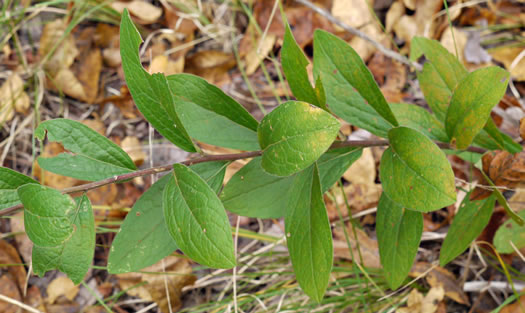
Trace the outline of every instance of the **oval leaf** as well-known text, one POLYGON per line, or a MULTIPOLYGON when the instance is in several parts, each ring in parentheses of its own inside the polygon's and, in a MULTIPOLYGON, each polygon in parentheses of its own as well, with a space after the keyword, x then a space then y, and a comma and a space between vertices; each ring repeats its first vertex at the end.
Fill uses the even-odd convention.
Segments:
MULTIPOLYGON (((127 215, 117 235, 113 241, 108 260, 108 272, 114 274, 138 271, 155 263, 174 252, 178 247, 168 230, 164 218, 164 214, 162 209, 164 188, 172 176, 168 174, 158 180, 139 198, 127 215)), ((228 161, 218 161, 195 164, 189 167, 205 180, 216 193, 220 190, 228 161)))
POLYGON ((21 186, 29 183, 38 184, 38 182, 27 176, 26 176, 8 168, 0 167, 0 209, 8 208, 19 204, 20 202, 17 192, 17 188, 21 186))
POLYGON ((182 251, 196 262, 214 268, 231 268, 235 266, 235 259, 230 224, 222 203, 214 192, 201 177, 189 168, 180 164, 174 164, 171 178, 165 188, 163 195, 163 205, 165 220, 169 232, 182 251))
MULTIPOLYGON (((515 251, 512 245, 513 245, 518 249, 525 247, 525 225, 520 226, 514 219, 510 219, 500 226, 496 232, 493 242, 496 248, 499 253, 514 253, 515 251)), ((525 210, 523 210, 517 213, 520 218, 525 219, 525 210)))
POLYGON ((74 201, 68 195, 63 195, 57 190, 37 184, 27 184, 18 188, 18 195, 25 208, 24 213, 24 219, 25 229, 28 236, 36 245, 47 247, 53 247, 64 243, 71 235, 73 231, 71 216, 75 213, 76 205, 74 201))
POLYGON ((280 176, 288 176, 304 169, 316 161, 330 146, 336 137, 340 126, 339 122, 331 114, 304 102, 290 101, 282 104, 262 119, 258 132, 259 142, 263 151, 262 166, 268 173, 280 176))
POLYGON ((126 8, 122 15, 120 34, 120 50, 125 79, 134 101, 140 111, 144 116, 159 133, 174 144, 187 151, 192 152, 196 151, 191 139, 186 131, 175 110, 173 95, 170 91, 166 77, 162 74, 157 74, 151 75, 142 67, 139 55, 139 47, 142 41, 141 36, 131 20, 129 13, 126 8))
POLYGON ((469 200, 470 193, 465 196, 465 198, 461 204, 458 212, 455 216, 444 241, 440 253, 440 265, 444 266, 466 250, 469 246, 481 233, 490 220, 494 206, 496 198, 494 194, 484 200, 474 201, 469 200))
POLYGON ((63 153, 51 158, 38 157, 38 164, 45 170, 65 176, 72 177, 83 180, 93 181, 100 180, 110 177, 131 172, 137 168, 127 153, 123 151, 120 147, 107 138, 79 122, 66 119, 53 119, 41 123, 35 131, 35 135, 39 140, 44 140, 46 133, 49 141, 61 143, 65 149, 72 153, 63 153))
POLYGON ((243 216, 262 218, 279 218, 284 216, 286 211, 289 196, 289 192, 293 182, 294 176, 282 177, 271 175, 264 171, 261 165, 261 157, 257 157, 252 160, 233 175, 226 185, 221 194, 221 199, 226 209, 236 214, 243 216))
MULTIPOLYGON (((316 30, 314 34, 314 73, 322 72, 335 74, 340 73, 349 85, 356 89, 359 93, 376 112, 393 126, 399 126, 396 119, 372 75, 359 55, 346 42, 334 35, 322 30, 316 30)), ((326 82, 322 82, 325 89, 330 85, 326 82)), ((329 106, 331 102, 327 102, 329 106)))
POLYGON ((76 199, 76 205, 75 214, 71 214, 71 224, 75 226, 70 237, 60 245, 52 247, 33 246, 32 257, 33 270, 35 274, 42 277, 46 272, 54 269, 58 269, 64 273, 77 285, 81 282, 88 271, 92 262, 94 256, 95 242, 95 230, 94 217, 90 201, 85 194, 80 198, 76 199))
POLYGON ((219 88, 209 83, 200 77, 189 74, 175 74, 167 77, 170 89, 175 94, 175 108, 180 118, 188 130, 188 132, 193 138, 206 143, 235 149, 248 150, 252 151, 259 150, 256 134, 258 123, 239 103, 227 95, 219 88))
POLYGON ((413 37, 411 44, 411 59, 416 60, 423 54, 427 61, 424 65, 423 71, 416 73, 426 100, 432 110, 439 120, 444 121, 452 93, 455 89, 461 80, 467 76, 468 72, 458 59, 437 41, 421 37, 413 37))
POLYGON ((294 38, 288 23, 286 25, 284 39, 281 51, 283 69, 291 90, 297 100, 304 101, 322 108, 326 110, 326 106, 325 103, 320 103, 316 92, 310 82, 306 68, 310 63, 304 54, 302 50, 297 44, 294 38))
POLYGON ((438 119, 423 108, 413 104, 403 103, 389 103, 396 117, 401 125, 415 129, 421 132, 431 139, 445 142, 449 141, 443 125, 438 119))
POLYGON ((321 301, 326 290, 330 276, 333 262, 333 248, 331 228, 323 199, 317 166, 315 164, 308 169, 300 173, 295 177, 290 196, 288 210, 285 220, 285 226, 287 237, 287 243, 294 270, 298 283, 307 295, 317 302, 321 301))
MULTIPOLYGON (((285 216, 290 194, 290 190, 294 180, 295 175, 284 177, 271 175, 264 171, 261 165, 261 157, 255 158, 233 175, 226 185, 220 197, 226 209, 238 215, 259 218, 279 218, 285 216)), ((362 149, 350 147, 346 147, 328 151, 320 157, 317 163, 319 169, 322 191, 324 193, 339 180, 348 167, 361 156, 362 149)))
POLYGON ((391 200, 383 193, 381 196, 377 209, 376 224, 376 229, 381 263, 383 267, 386 279, 391 289, 395 290, 401 285, 407 276, 414 262, 418 249, 423 229, 423 217, 421 213, 408 210, 397 204, 391 200))
POLYGON ((169 233, 165 222, 162 207, 162 196, 165 186, 172 177, 168 174, 160 179, 147 190, 137 201, 127 215, 117 235, 113 241, 107 264, 109 273, 114 274, 138 271, 157 262, 161 259, 169 255, 179 248, 169 233))
POLYGON ((474 138, 484 126, 489 118, 492 108, 498 103, 505 93, 510 75, 504 69, 497 67, 487 67, 475 71, 471 73, 463 80, 459 84, 453 93, 450 105, 447 111, 445 126, 449 138, 456 143, 457 149, 466 149, 472 142, 474 138))
POLYGON ((434 211, 451 204, 455 202, 456 198, 454 175, 451 166, 444 153, 433 142, 420 132, 406 127, 400 127, 390 130, 389 135, 390 147, 383 154, 380 167, 380 175, 384 191, 393 201, 408 209, 424 212, 434 211))

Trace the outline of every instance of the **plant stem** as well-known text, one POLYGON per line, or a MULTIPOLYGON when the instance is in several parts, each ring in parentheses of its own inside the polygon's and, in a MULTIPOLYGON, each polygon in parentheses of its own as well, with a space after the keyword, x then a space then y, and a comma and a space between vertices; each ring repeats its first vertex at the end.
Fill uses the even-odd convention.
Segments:
MULTIPOLYGON (((62 190, 62 194, 69 194, 77 192, 84 192, 104 186, 109 184, 121 182, 138 177, 169 171, 173 168, 172 164, 154 167, 153 167, 111 177, 106 179, 77 186, 66 188, 62 190)), ((262 151, 252 151, 246 152, 232 154, 208 155, 202 157, 186 160, 180 163, 188 166, 200 163, 218 161, 231 161, 256 157, 262 155, 262 151)), ((336 142, 331 145, 330 149, 335 149, 345 147, 364 147, 385 146, 389 145, 388 140, 347 140, 349 141, 336 142)), ((0 216, 6 216, 24 207, 20 204, 1 210, 0 211, 0 216)), ((487 150, 477 147, 469 147, 465 150, 478 153, 483 153, 487 150)), ((454 147, 447 143, 435 142, 439 147, 445 149, 454 149, 454 147)))

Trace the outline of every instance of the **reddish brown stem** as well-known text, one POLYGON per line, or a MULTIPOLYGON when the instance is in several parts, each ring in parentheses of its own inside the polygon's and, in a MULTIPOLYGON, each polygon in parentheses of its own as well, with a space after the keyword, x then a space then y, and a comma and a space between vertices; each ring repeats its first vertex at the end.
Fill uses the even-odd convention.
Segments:
MULTIPOLYGON (((84 192, 110 184, 125 181, 134 178, 168 171, 172 169, 173 165, 167 165, 149 168, 125 174, 115 176, 102 180, 68 188, 62 190, 62 194, 69 194, 77 192, 84 192)), ((232 161, 236 160, 256 157, 262 155, 262 151, 252 151, 250 152, 246 152, 233 154, 209 155, 184 161, 179 163, 186 165, 190 165, 207 162, 218 161, 232 161)), ((333 143, 330 149, 333 149, 345 147, 362 147, 385 146, 389 144, 388 140, 348 140, 350 141, 338 142, 333 143)), ((0 211, 0 216, 8 215, 24 207, 20 204, 0 211)), ((470 147, 466 150, 473 152, 482 153, 486 152, 486 149, 475 147, 470 147)), ((450 144, 437 142, 436 144, 441 148, 446 149, 454 149, 450 144)))

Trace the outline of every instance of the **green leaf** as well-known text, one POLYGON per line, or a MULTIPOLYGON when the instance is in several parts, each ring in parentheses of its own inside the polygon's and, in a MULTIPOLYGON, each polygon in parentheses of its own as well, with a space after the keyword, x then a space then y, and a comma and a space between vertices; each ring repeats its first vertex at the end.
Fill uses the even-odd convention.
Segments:
POLYGON ((70 279, 77 285, 81 282, 88 271, 92 262, 94 256, 95 242, 95 230, 94 217, 90 201, 85 194, 76 200, 76 208, 75 213, 70 216, 70 221, 73 226, 73 231, 70 237, 60 245, 52 247, 43 247, 35 244, 33 247, 32 258, 33 270, 37 275, 42 277, 47 271, 57 269, 67 274, 70 279))
POLYGON ((425 56, 425 62, 421 71, 417 72, 417 77, 422 91, 429 106, 439 121, 444 122, 452 95, 459 82, 468 75, 468 72, 455 56, 453 55, 437 41, 422 37, 414 37, 411 47, 410 59, 415 61, 423 55, 425 56))
POLYGON ((384 191, 393 201, 408 209, 424 212, 429 212, 442 208, 455 202, 456 196, 454 174, 445 154, 427 137, 418 131, 405 127, 393 128, 389 133, 390 146, 383 154, 380 167, 380 175, 384 191))
POLYGON ((323 82, 322 85, 324 87, 326 95, 326 102, 330 110, 335 114, 347 122, 360 128, 362 128, 380 137, 386 138, 389 131, 392 127, 389 122, 378 115, 374 108, 367 104, 363 98, 344 78, 340 73, 325 72, 321 70, 317 79, 323 82))
MULTIPOLYGON (((525 225, 520 226, 512 218, 500 226, 496 232, 493 242, 496 248, 499 253, 511 253, 515 252, 514 247, 513 249, 512 244, 518 249, 525 247, 525 225)), ((525 219, 525 209, 517 213, 521 219, 525 219)))
MULTIPOLYGON (((114 274, 138 271, 157 262, 177 250, 178 246, 167 229, 162 208, 162 196, 165 186, 172 177, 170 174, 164 176, 151 186, 136 202, 124 221, 112 244, 108 261, 108 272, 114 274)), ((189 167, 201 176, 215 192, 219 192, 228 162, 221 161, 196 164, 189 167)))
POLYGON ((508 72, 498 67, 487 67, 475 71, 471 73, 463 80, 459 84, 453 94, 450 105, 447 111, 445 126, 448 136, 453 141, 455 140, 457 148, 462 149, 466 148, 471 144, 473 139, 479 132, 487 122, 490 116, 490 112, 503 96, 506 90, 508 82, 510 76, 508 72))
MULTIPOLYGON (((489 137, 497 144, 498 149, 502 150, 506 150, 512 153, 518 153, 522 151, 522 146, 518 143, 514 142, 512 138, 506 134, 505 134, 499 130, 494 122, 490 116, 484 128, 481 132, 486 132, 489 137)), ((476 143, 477 135, 474 139, 474 143, 476 143)))
POLYGON ((331 229, 323 199, 317 165, 313 166, 296 175, 290 195, 288 211, 285 220, 285 226, 287 237, 287 243, 295 274, 299 285, 309 297, 318 302, 322 300, 327 287, 331 272, 333 261, 333 249, 331 229))
POLYGON ((287 79, 289 86, 297 100, 303 101, 317 106, 327 110, 325 103, 320 103, 316 91, 312 86, 309 80, 306 68, 309 63, 302 50, 297 44, 287 22, 286 24, 284 39, 281 51, 282 62, 283 70, 287 79))
POLYGON ((261 157, 257 157, 252 160, 233 175, 226 185, 221 194, 221 199, 225 208, 229 211, 242 216, 265 218, 279 218, 284 216, 286 211, 290 190, 295 176, 282 177, 271 175, 264 171, 261 165, 261 157))
POLYGON ((43 141, 46 134, 49 141, 61 143, 65 149, 72 153, 62 153, 55 157, 50 158, 38 157, 38 164, 45 170, 65 176, 72 177, 83 180, 94 181, 100 180, 114 176, 131 172, 137 168, 129 156, 117 145, 107 138, 79 122, 66 119, 55 119, 42 122, 35 131, 35 137, 43 141))
POLYGON ((443 152, 448 155, 455 155, 465 161, 474 164, 481 160, 482 156, 482 154, 477 153, 469 151, 455 150, 446 149, 442 149, 443 152))
POLYGON ((38 182, 27 176, 26 176, 8 168, 0 167, 0 209, 8 208, 19 204, 20 202, 17 192, 17 188, 23 185, 30 183, 38 184, 38 182))
POLYGON ((442 124, 436 117, 423 108, 413 104, 401 103, 390 103, 391 108, 400 124, 401 125, 415 129, 421 132, 431 139, 444 142, 448 142, 448 137, 442 124))
POLYGON ((174 164, 171 178, 165 188, 163 195, 163 206, 165 219, 169 233, 175 240, 180 249, 190 258, 203 265, 215 268, 231 268, 235 266, 235 257, 229 221, 223 205, 215 193, 202 178, 189 168, 180 164, 174 164))
MULTIPOLYGON (((373 77, 363 61, 360 57, 346 42, 334 35, 321 30, 316 30, 314 34, 314 72, 316 77, 322 72, 332 75, 339 74, 347 81, 349 85, 353 86, 376 112, 393 126, 399 126, 396 119, 373 77)), ((322 78, 324 87, 327 88, 328 84, 322 78)), ((327 105, 331 108, 330 101, 327 105)))
POLYGON ((332 149, 328 151, 319 158, 317 164, 319 171, 322 192, 324 193, 330 189, 341 177, 351 165, 361 157, 362 153, 362 149, 353 147, 343 147, 345 148, 332 149))
POLYGON ((108 260, 108 272, 114 274, 138 271, 146 267, 154 264, 161 259, 169 255, 178 249, 177 245, 170 235, 165 222, 162 207, 162 194, 166 185, 173 177, 168 174, 163 177, 150 187, 137 201, 127 215, 117 235, 113 241, 108 260))
POLYGON ((25 208, 24 213, 24 220, 26 232, 28 236, 36 245, 48 247, 53 247, 64 243, 71 235, 74 229, 71 222, 71 215, 75 214, 76 204, 69 196, 63 195, 57 190, 37 184, 26 184, 18 188, 17 192, 20 199, 25 208))
POLYGON ((169 89, 166 77, 161 74, 150 75, 142 66, 138 53, 140 45, 142 41, 141 36, 131 20, 129 13, 126 8, 122 15, 120 33, 120 51, 122 58, 122 64, 127 85, 134 100, 139 110, 153 127, 163 136, 182 149, 191 152, 196 152, 196 149, 192 141, 179 118, 175 109, 173 96, 169 89))
POLYGON ((207 162, 195 164, 190 166, 190 168, 203 178, 206 182, 217 195, 220 191, 224 178, 227 166, 230 163, 226 161, 216 161, 214 162, 207 162))
POLYGON ((258 130, 259 144, 263 150, 262 161, 262 166, 268 173, 280 176, 289 176, 306 168, 315 162, 330 146, 336 137, 340 126, 340 122, 330 114, 305 102, 291 101, 282 104, 263 118, 258 130))
MULTIPOLYGON (((424 54, 427 60, 423 67, 423 70, 417 73, 418 79, 426 100, 432 110, 439 120, 444 122, 446 118, 448 108, 454 91, 458 85, 468 74, 468 72, 455 56, 451 54, 437 41, 421 37, 415 37, 412 42, 411 47, 411 59, 415 60, 424 54)), ((521 146, 497 129, 490 118, 485 126, 485 131, 480 132, 474 140, 474 144, 489 149, 504 149, 512 153, 521 152, 521 146)))
MULTIPOLYGON (((285 216, 286 210, 288 204, 290 192, 294 179, 295 175, 284 177, 271 175, 264 171, 261 165, 261 157, 256 157, 233 175, 224 188, 220 196, 225 208, 229 211, 242 216, 261 218, 279 218, 285 216)), ((331 150, 321 156, 317 163, 319 168, 321 184, 323 193, 327 191, 343 174, 349 166, 361 156, 362 150, 352 147, 347 147, 331 150)))
POLYGON ((409 272, 414 262, 418 249, 423 229, 423 217, 421 213, 408 210, 392 201, 384 192, 381 196, 377 209, 376 224, 376 229, 381 263, 383 267, 386 279, 391 289, 395 290, 403 283, 409 272))
POLYGON ((192 102, 177 100, 177 110, 191 135, 196 139, 207 143, 219 146, 251 151, 260 150, 257 140, 257 136, 256 132, 241 125, 236 124, 227 118, 205 109, 192 102))
POLYGON ((481 233, 490 220, 494 206, 496 198, 494 194, 484 200, 474 201, 469 200, 470 193, 468 193, 461 204, 458 212, 455 216, 442 246, 440 254, 440 265, 444 266, 466 250, 469 246, 481 233))
POLYGON ((259 150, 256 135, 258 123, 240 104, 226 94, 220 89, 200 77, 189 74, 175 74, 167 77, 170 89, 174 94, 176 98, 176 111, 192 137, 206 143, 235 149, 248 150, 259 150))

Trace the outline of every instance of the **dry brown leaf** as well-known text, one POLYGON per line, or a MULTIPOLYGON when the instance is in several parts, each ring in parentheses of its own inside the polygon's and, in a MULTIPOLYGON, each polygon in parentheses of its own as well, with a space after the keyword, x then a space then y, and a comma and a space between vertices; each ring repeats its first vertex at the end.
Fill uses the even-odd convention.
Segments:
POLYGON ((356 227, 354 228, 357 236, 355 236, 351 225, 349 225, 347 229, 348 237, 352 250, 352 254, 350 253, 344 233, 342 230, 334 230, 334 256, 340 258, 351 260, 353 255, 354 259, 360 263, 362 255, 362 265, 368 267, 377 268, 381 267, 379 256, 379 253, 377 241, 372 239, 362 230, 356 227))
POLYGON ((414 14, 417 27, 417 34, 420 35, 433 38, 434 36, 436 25, 434 15, 439 12, 443 5, 443 0, 417 0, 417 6, 415 14, 414 14))
MULTIPOLYGON (((20 257, 16 249, 11 245, 4 240, 0 240, 0 264, 22 264, 20 257)), ((25 267, 21 265, 15 266, 0 266, 0 268, 6 268, 8 273, 3 276, 8 276, 16 285, 19 291, 23 291, 26 281, 26 272, 25 267)))
POLYGON ((350 166, 350 167, 342 176, 349 182, 353 184, 358 184, 369 185, 374 184, 376 176, 376 167, 375 162, 371 148, 364 148, 362 154, 362 156, 350 166))
MULTIPOLYGON (((442 286, 445 291, 445 296, 461 304, 470 305, 469 299, 460 286, 452 273, 442 267, 436 266, 424 277, 431 287, 437 287, 442 286)), ((410 274, 412 277, 416 277, 424 273, 429 270, 432 266, 431 264, 424 262, 417 262, 412 268, 410 274)))
POLYGON ((63 19, 58 19, 45 25, 40 40, 39 55, 41 59, 45 58, 49 53, 53 53, 44 65, 44 69, 53 77, 62 69, 70 67, 79 53, 76 47, 75 41, 72 35, 68 34, 63 41, 59 42, 65 34, 67 24, 63 19), (57 43, 60 43, 57 47, 57 43), (55 47, 57 48, 53 51, 55 47))
POLYGON ((22 211, 13 215, 10 221, 11 231, 18 234, 14 236, 16 241, 19 254, 20 254, 25 262, 29 264, 31 261, 32 252, 33 244, 25 232, 24 219, 24 212, 22 211))
POLYGON ((138 138, 134 136, 128 136, 123 139, 121 143, 121 147, 131 158, 134 163, 138 166, 142 165, 145 159, 146 159, 146 155, 138 138))
POLYGON ((162 9, 148 2, 140 0, 134 0, 130 2, 118 1, 111 3, 111 7, 121 14, 126 7, 130 13, 139 19, 139 23, 144 24, 151 24, 157 22, 163 13, 162 9))
POLYGON ((150 74, 157 73, 162 73, 166 75, 178 74, 183 72, 184 66, 185 61, 183 57, 178 58, 176 62, 172 60, 167 56, 162 54, 154 57, 152 60, 148 71, 150 74))
MULTIPOLYGON (((377 24, 369 6, 373 6, 373 1, 347 0, 334 0, 331 14, 348 25, 359 29, 377 42, 385 43, 385 36, 377 24)), ((376 48, 360 37, 353 37, 349 43, 352 47, 360 56, 363 60, 367 61, 372 55, 375 52, 376 48)))
POLYGON ((525 180, 525 152, 521 152, 516 154, 512 154, 506 151, 498 151, 490 161, 490 164, 488 168, 488 174, 492 181, 498 186, 505 186, 510 188, 514 188, 521 185, 525 180))
POLYGON ((167 24, 169 28, 174 30, 178 33, 185 34, 187 36, 192 35, 198 29, 194 22, 190 19, 186 18, 181 18, 178 11, 174 7, 170 5, 165 1, 161 1, 161 2, 165 9, 165 19, 167 24))
POLYGON ((166 294, 166 284, 168 285, 169 293, 169 297, 171 302, 172 310, 177 311, 182 305, 180 297, 184 286, 193 284, 196 279, 195 275, 191 275, 192 270, 187 259, 170 256, 147 268, 143 269, 143 273, 129 273, 117 275, 119 286, 123 289, 127 289, 131 287, 136 287, 131 289, 127 292, 129 295, 138 297, 144 300, 152 301, 156 302, 162 312, 166 313, 170 312, 166 294), (168 273, 164 275, 152 274, 148 274, 145 272, 154 272, 161 273, 163 263, 164 261, 165 271, 168 273), (147 282, 147 285, 137 286, 141 282, 147 282))
POLYGON ((403 15, 393 26, 393 29, 396 34, 398 38, 402 39, 406 43, 410 43, 413 37, 417 35, 417 29, 418 29, 415 18, 414 16, 403 15))
POLYGON ((76 75, 75 75, 82 86, 84 93, 85 98, 77 98, 91 104, 94 102, 98 94, 98 87, 100 75, 102 68, 102 55, 100 49, 96 48, 81 56, 81 61, 73 65, 73 70, 76 75))
POLYGON ((24 300, 24 303, 43 312, 47 312, 44 301, 42 297, 41 292, 38 286, 34 285, 28 288, 26 296, 24 300))
POLYGON ((257 45, 255 45, 251 51, 247 53, 244 59, 246 64, 246 74, 249 75, 253 74, 259 66, 262 61, 267 57, 272 50, 277 38, 274 34, 269 34, 263 38, 261 43, 260 40, 257 40, 257 45))
POLYGON ((439 303, 443 300, 445 293, 443 287, 432 287, 429 291, 425 297, 420 292, 415 289, 412 290, 409 295, 407 301, 407 306, 401 308, 396 311, 398 313, 433 313, 437 311, 439 303))
POLYGON ((53 304, 58 298, 62 296, 71 301, 75 298, 79 291, 79 287, 74 284, 67 276, 63 275, 54 279, 48 286, 46 290, 48 296, 46 300, 49 304, 53 304))
POLYGON ((516 191, 510 198, 508 201, 509 205, 511 206, 513 210, 518 211, 520 211, 525 210, 525 189, 518 188, 516 191))
MULTIPOLYGON (((50 172, 44 170, 40 168, 36 160, 33 165, 33 172, 35 177, 39 180, 41 184, 58 189, 62 189, 80 184, 82 182, 74 178, 67 177, 50 172)), ((44 146, 44 150, 41 156, 44 157, 53 157, 65 151, 62 145, 56 142, 49 142, 44 146)))
POLYGON ((94 113, 92 114, 96 117, 92 119, 86 119, 82 121, 82 125, 83 124, 94 130, 100 134, 104 136, 105 136, 106 129, 105 125, 100 119, 96 113, 94 113))
POLYGON ((186 59, 185 72, 200 76, 211 83, 220 85, 229 81, 228 71, 233 68, 236 64, 235 58, 232 54, 214 50, 204 50, 194 54, 186 59))
POLYGON ((102 51, 102 53, 103 59, 106 64, 111 67, 119 67, 122 61, 119 48, 107 48, 102 51))
POLYGON ((12 73, 7 79, 0 88, 0 125, 12 119, 15 111, 21 113, 25 114, 28 110, 30 105, 30 101, 29 97, 24 90, 24 82, 18 74, 12 73))
POLYGON ((413 11, 417 10, 416 9, 416 3, 419 1, 415 0, 403 0, 403 2, 405 6, 406 7, 413 11))
POLYGON ((114 47, 119 47, 119 27, 104 23, 97 23, 93 40, 97 47, 105 48, 114 47))
POLYGON ((506 69, 510 71, 512 77, 519 81, 525 81, 525 56, 521 55, 519 61, 515 63, 518 56, 524 51, 524 47, 506 47, 502 48, 496 49, 489 51, 490 55, 496 60, 504 64, 506 69))
POLYGON ((71 69, 67 68, 62 68, 54 77, 52 81, 53 86, 60 91, 69 96, 77 99, 82 100, 88 98, 81 83, 74 74, 71 69))
POLYGON ((466 64, 464 54, 465 48, 468 38, 466 33, 455 27, 451 28, 447 27, 443 33, 440 42, 451 54, 456 55, 456 47, 457 49, 457 56, 460 61, 464 64, 466 64), (455 36, 451 35, 453 30, 454 35, 455 36))
MULTIPOLYGON (((21 301, 21 295, 19 290, 15 282, 8 275, 4 275, 0 277, 0 294, 12 299, 19 301, 21 301)), ((0 312, 21 313, 22 309, 17 305, 0 300, 0 312)))
POLYGON ((391 6, 388 11, 386 15, 385 26, 386 32, 389 33, 392 31, 394 26, 398 21, 401 17, 405 15, 405 9, 404 4, 399 1, 395 1, 391 6))

